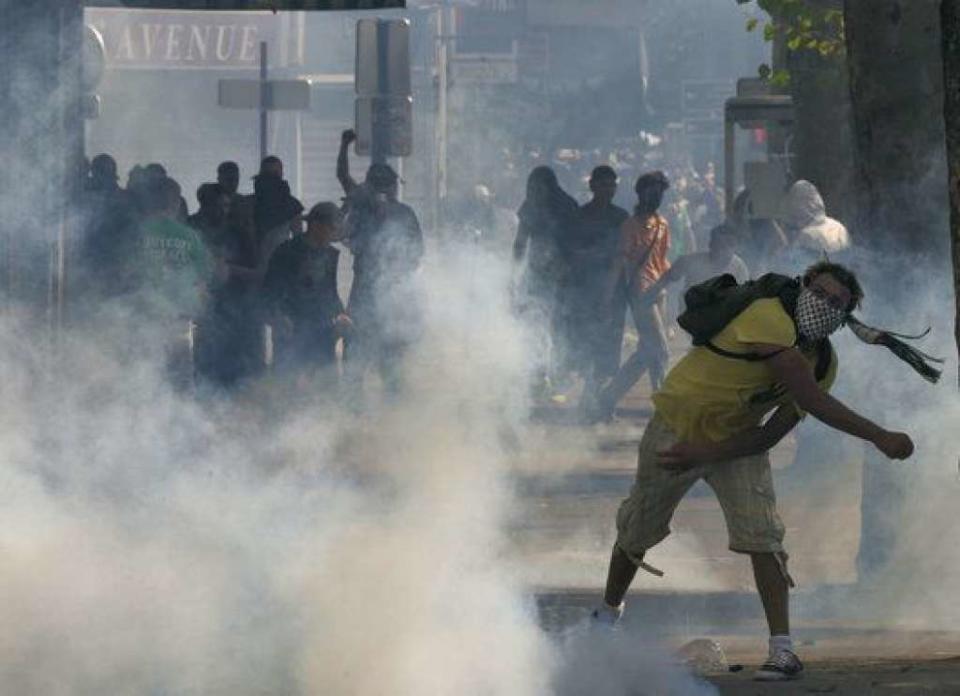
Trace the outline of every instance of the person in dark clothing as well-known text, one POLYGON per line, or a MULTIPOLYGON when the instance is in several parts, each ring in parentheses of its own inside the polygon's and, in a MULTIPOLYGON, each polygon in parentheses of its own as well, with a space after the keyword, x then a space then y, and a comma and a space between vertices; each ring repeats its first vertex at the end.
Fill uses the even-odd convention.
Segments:
POLYGON ((342 235, 341 213, 335 203, 325 202, 313 207, 305 217, 307 231, 281 244, 271 256, 264 282, 264 291, 275 336, 275 364, 278 370, 299 372, 305 369, 314 370, 333 367, 335 363, 335 348, 338 338, 350 330, 352 322, 346 314, 338 293, 337 272, 340 252, 331 245, 342 235))
POLYGON ((552 169, 539 165, 528 176, 526 197, 518 213, 519 225, 513 248, 513 257, 516 264, 522 268, 517 296, 517 306, 521 315, 544 333, 543 346, 536 351, 542 355, 552 354, 552 359, 539 366, 534 373, 534 392, 549 388, 551 372, 554 379, 562 374, 568 349, 566 331, 568 325, 566 308, 561 305, 560 289, 564 286, 569 271, 568 262, 571 238, 578 214, 579 208, 575 200, 562 190, 552 169))
POLYGON ((420 334, 421 318, 413 278, 419 268, 424 252, 423 234, 415 211, 397 199, 399 178, 394 170, 386 163, 374 163, 369 168, 363 184, 358 184, 350 175, 347 149, 357 136, 351 129, 343 133, 337 164, 337 176, 346 194, 346 242, 354 258, 354 276, 348 303, 348 312, 355 325, 355 330, 345 343, 346 366, 351 389, 358 391, 368 366, 376 365, 388 390, 396 394, 400 387, 399 368, 406 350, 420 334))
MULTIPOLYGON (((147 181, 148 195, 163 198, 163 194, 158 192, 164 187, 163 181, 169 177, 167 171, 163 165, 159 163, 149 163, 144 167, 144 171, 147 181)), ((189 216, 189 210, 185 199, 181 194, 176 220, 185 225, 189 216)), ((150 201, 147 207, 151 210, 157 207, 163 207, 163 202, 154 201, 150 201)))
POLYGON ((196 194, 199 206, 198 212, 188 218, 188 224, 198 231, 207 247, 213 255, 226 261, 228 257, 226 247, 228 243, 228 232, 227 225, 230 202, 230 197, 220 185, 215 183, 204 183, 198 189, 196 194))
POLYGON ((150 199, 150 181, 145 168, 140 165, 135 165, 128 171, 126 190, 134 204, 137 215, 142 217, 145 216, 152 206, 150 199))
MULTIPOLYGON (((221 326, 220 312, 224 287, 228 281, 225 277, 222 281, 214 280, 209 288, 210 298, 197 322, 194 337, 194 356, 197 375, 206 378, 215 377, 218 373, 220 359, 226 356, 228 350, 221 326)), ((227 231, 227 219, 230 198, 218 183, 204 183, 198 189, 196 195, 199 205, 199 211, 188 218, 188 225, 197 231, 207 250, 215 260, 226 265, 229 257, 226 249, 227 231)))
POLYGON ((84 232, 80 248, 80 287, 90 291, 97 300, 119 296, 134 289, 136 258, 139 252, 137 229, 139 222, 139 213, 135 199, 119 186, 116 161, 109 154, 100 154, 92 159, 88 181, 81 206, 84 232))
POLYGON ((268 156, 262 161, 259 173, 254 178, 253 218, 256 232, 258 258, 264 263, 270 259, 274 250, 284 241, 290 238, 292 232, 298 231, 299 218, 304 209, 303 204, 291 194, 289 183, 283 179, 283 165, 281 160, 274 156, 268 156))
POLYGON ((220 386, 232 386, 242 379, 259 373, 264 368, 264 328, 257 300, 265 266, 258 268, 252 226, 252 208, 249 197, 229 194, 237 189, 230 176, 230 167, 218 167, 218 180, 223 179, 227 183, 204 183, 196 192, 201 209, 187 221, 198 231, 211 254, 225 269, 225 276, 214 283, 210 293, 210 300, 197 329, 197 370, 199 375, 220 386))
POLYGON ((237 195, 239 187, 240 173, 239 167, 236 162, 230 161, 224 161, 218 165, 217 172, 217 182, 227 194, 232 197, 237 195))
POLYGON ((120 191, 118 171, 117 164, 113 157, 105 153, 96 156, 91 160, 89 168, 89 177, 87 183, 87 190, 95 191, 110 192, 120 191))
POLYGON ((626 307, 626 292, 615 293, 609 306, 604 306, 604 293, 610 269, 613 265, 618 252, 621 226, 629 217, 627 211, 613 204, 618 185, 617 173, 609 166, 601 165, 592 171, 589 183, 593 198, 581 207, 570 249, 570 281, 567 286, 571 323, 567 332, 574 344, 573 351, 574 363, 584 380, 582 404, 584 408, 597 397, 597 391, 604 382, 614 376, 619 368, 626 307))
POLYGON ((240 171, 238 165, 231 161, 224 161, 217 167, 217 183, 229 198, 229 207, 226 225, 230 235, 232 252, 232 264, 252 269, 259 267, 261 278, 268 259, 259 259, 257 237, 254 221, 254 196, 239 194, 240 171))

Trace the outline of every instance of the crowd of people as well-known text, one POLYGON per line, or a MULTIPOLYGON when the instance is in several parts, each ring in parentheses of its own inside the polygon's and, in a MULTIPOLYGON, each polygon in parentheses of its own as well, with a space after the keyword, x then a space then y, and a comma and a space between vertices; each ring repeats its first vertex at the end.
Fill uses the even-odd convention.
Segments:
POLYGON ((518 286, 518 311, 547 334, 539 344, 551 348, 540 352, 541 361, 532 386, 537 394, 563 399, 575 374, 584 381, 580 405, 583 418, 591 422, 611 419, 617 404, 646 373, 655 392, 661 387, 668 362, 668 338, 673 335, 678 295, 691 286, 727 273, 741 282, 782 266, 808 265, 825 253, 840 258, 850 243, 843 224, 826 216, 822 199, 813 184, 800 180, 787 193, 779 219, 755 217, 748 190, 741 193, 730 216, 723 216, 722 191, 717 188, 712 168, 708 168, 692 198, 685 175, 680 176, 681 193, 669 195, 675 183, 659 170, 643 173, 634 182, 635 203, 631 213, 614 203, 620 176, 609 164, 593 168, 588 181, 592 197, 581 206, 565 192, 552 168, 540 165, 530 173, 513 248, 514 259, 522 269, 518 286), (627 314, 636 332, 636 349, 622 362, 621 355, 627 314), (692 225, 690 210, 696 209, 698 226, 692 225))
POLYGON ((372 367, 378 370, 388 390, 397 389, 401 356, 419 331, 411 284, 424 252, 423 236, 415 211, 398 200, 398 175, 388 164, 374 163, 361 184, 349 172, 348 149, 355 137, 352 131, 344 132, 336 172, 345 193, 342 202, 322 201, 307 210, 291 193, 280 158, 269 156, 262 161, 250 195, 239 194, 240 174, 238 164, 227 160, 217 167, 216 180, 201 184, 196 193, 198 208, 192 216, 178 184, 159 163, 134 167, 122 188, 114 158, 104 153, 92 159, 82 209, 83 234, 78 249, 80 280, 93 307, 103 306, 106 300, 123 299, 156 324, 169 327, 171 375, 179 381, 231 387, 262 373, 271 364, 274 371, 300 381, 312 377, 341 384, 336 367, 337 343, 343 340, 345 386, 359 387, 372 367), (342 302, 338 285, 339 241, 349 248, 353 258, 353 280, 347 303, 342 302))
MULTIPOLYGON (((177 336, 189 321, 189 360, 180 370, 225 388, 261 373, 269 363, 282 374, 335 374, 337 342, 343 340, 343 380, 353 388, 374 367, 390 391, 399 388, 399 363, 421 328, 411 280, 424 257, 424 240, 416 213, 398 199, 398 175, 387 163, 373 163, 360 184, 351 176, 348 152, 355 135, 344 131, 335 172, 345 194, 341 202, 320 202, 308 210, 292 195, 278 157, 263 159, 250 195, 239 194, 240 170, 234 161, 220 163, 215 179, 198 187, 193 215, 179 185, 159 163, 133 167, 122 188, 114 158, 102 153, 91 161, 83 210, 83 236, 79 256, 82 281, 99 300, 126 296, 168 324, 177 336), (339 243, 350 250, 353 261, 353 281, 346 303, 338 292, 339 243)), ((637 163, 621 152, 588 172, 589 200, 581 204, 563 188, 586 158, 558 159, 563 180, 554 166, 538 165, 527 176, 526 193, 513 220, 499 216, 488 188, 479 184, 465 203, 445 211, 445 226, 487 241, 487 251, 507 256, 510 243, 493 229, 516 225, 511 254, 515 265, 514 309, 540 336, 533 352, 535 398, 563 399, 581 381, 580 414, 587 423, 611 419, 619 402, 646 373, 655 391, 663 383, 680 293, 690 286, 726 272, 741 282, 802 254, 810 261, 822 252, 841 253, 849 243, 843 225, 827 217, 819 194, 810 182, 796 182, 780 219, 761 219, 753 215, 749 191, 741 192, 726 218, 713 166, 644 172, 635 178, 633 210, 617 206, 621 161, 630 173, 637 163), (621 360, 627 317, 635 333, 636 348, 621 360)))

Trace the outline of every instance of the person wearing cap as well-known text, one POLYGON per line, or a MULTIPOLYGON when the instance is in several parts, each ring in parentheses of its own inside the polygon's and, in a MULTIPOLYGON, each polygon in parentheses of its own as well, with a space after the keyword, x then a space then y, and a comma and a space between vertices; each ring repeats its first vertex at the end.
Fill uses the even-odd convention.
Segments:
POLYGON ((306 231, 281 244, 270 258, 264 282, 264 289, 270 321, 274 328, 275 364, 280 371, 329 368, 335 364, 335 349, 337 340, 348 332, 352 325, 339 296, 337 274, 340 252, 332 245, 342 234, 342 215, 337 205, 331 202, 323 202, 314 206, 304 218, 306 231))
POLYGON ((369 167, 363 184, 358 184, 350 174, 347 150, 357 137, 351 129, 342 134, 336 173, 346 195, 345 241, 354 257, 353 267, 354 275, 348 302, 349 313, 355 324, 355 330, 345 342, 345 358, 349 381, 354 389, 359 389, 368 367, 377 367, 388 390, 395 392, 400 388, 399 367, 407 348, 419 335, 420 315, 412 278, 419 268, 424 252, 423 234, 414 210, 398 200, 399 177, 389 164, 375 162, 369 167))

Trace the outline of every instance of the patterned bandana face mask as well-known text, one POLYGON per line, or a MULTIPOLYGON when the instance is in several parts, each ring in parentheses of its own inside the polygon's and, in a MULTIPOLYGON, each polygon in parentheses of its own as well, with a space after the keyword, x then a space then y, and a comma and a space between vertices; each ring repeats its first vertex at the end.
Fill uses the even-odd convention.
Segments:
POLYGON ((833 307, 826 301, 815 294, 808 288, 804 288, 799 295, 796 308, 796 322, 799 332, 805 339, 814 341, 824 339, 841 327, 847 317, 847 312, 833 307))

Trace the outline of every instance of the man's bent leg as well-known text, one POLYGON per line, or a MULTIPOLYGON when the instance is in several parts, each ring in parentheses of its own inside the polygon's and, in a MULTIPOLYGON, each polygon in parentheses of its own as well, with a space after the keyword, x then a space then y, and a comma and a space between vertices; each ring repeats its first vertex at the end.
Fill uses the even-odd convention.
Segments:
POLYGON ((617 540, 611 557, 604 596, 606 611, 619 612, 624 597, 639 568, 658 575, 663 574, 642 562, 647 551, 669 535, 669 523, 681 499, 703 472, 697 468, 679 475, 661 469, 657 462, 657 453, 677 442, 676 436, 659 416, 655 415, 646 428, 638 450, 638 466, 636 480, 629 497, 621 504, 617 514, 617 540))

